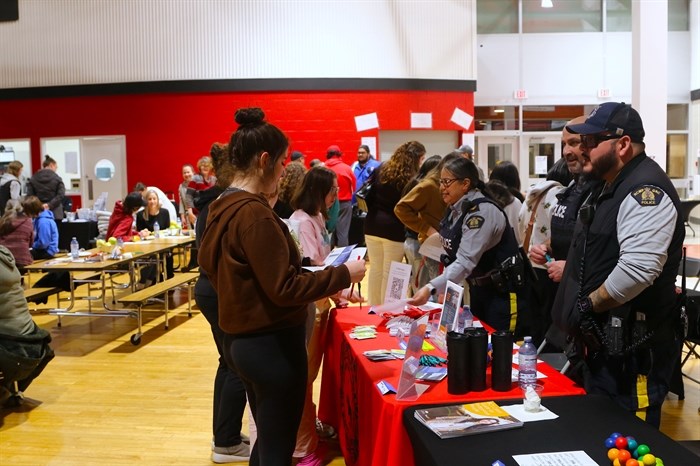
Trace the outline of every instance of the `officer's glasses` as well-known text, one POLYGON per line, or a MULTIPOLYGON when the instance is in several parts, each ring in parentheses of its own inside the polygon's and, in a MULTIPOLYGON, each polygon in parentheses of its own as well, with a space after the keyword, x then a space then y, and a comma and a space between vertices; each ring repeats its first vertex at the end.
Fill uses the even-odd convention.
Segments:
POLYGON ((594 134, 580 135, 581 141, 581 145, 583 148, 592 149, 596 148, 600 143, 608 140, 617 139, 622 137, 614 134, 605 134, 597 133, 599 134, 594 134))
POLYGON ((440 185, 444 187, 445 188, 449 188, 454 182, 459 181, 463 181, 464 179, 465 178, 458 179, 460 178, 440 178, 439 181, 440 185))

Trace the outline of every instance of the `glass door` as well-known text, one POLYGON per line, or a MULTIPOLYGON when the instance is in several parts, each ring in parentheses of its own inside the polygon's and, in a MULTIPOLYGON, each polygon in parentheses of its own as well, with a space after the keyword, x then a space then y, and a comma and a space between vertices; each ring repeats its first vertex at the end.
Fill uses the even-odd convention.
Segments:
POLYGON ((517 136, 509 137, 480 136, 476 135, 476 162, 482 168, 488 180, 488 175, 496 164, 502 161, 509 161, 515 164, 522 173, 522 169, 519 165, 519 160, 518 147, 517 143, 518 139, 517 136))
POLYGON ((552 166, 561 156, 561 137, 559 134, 555 135, 527 135, 528 161, 528 186, 538 182, 545 178, 548 171, 552 166))

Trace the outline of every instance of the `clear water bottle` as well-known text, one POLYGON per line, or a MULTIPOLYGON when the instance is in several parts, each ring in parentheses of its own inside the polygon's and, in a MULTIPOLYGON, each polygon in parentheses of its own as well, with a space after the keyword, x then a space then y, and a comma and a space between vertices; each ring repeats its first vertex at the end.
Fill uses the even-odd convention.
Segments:
POLYGON ((466 305, 463 308, 462 312, 462 316, 464 324, 463 323, 463 328, 466 329, 473 327, 473 315, 470 310, 470 306, 466 305))
POLYGON ((71 258, 76 261, 79 257, 79 251, 80 247, 76 237, 73 237, 70 243, 70 252, 71 258))
POLYGON ((178 216, 176 220, 177 226, 177 234, 180 235, 182 230, 182 222, 180 217, 178 216))
POLYGON ((521 387, 535 384, 537 377, 537 350, 530 336, 526 336, 523 343, 518 352, 518 359, 519 369, 518 382, 521 387))
POLYGON ((153 226, 154 232, 154 236, 155 238, 159 238, 160 236, 160 226, 158 222, 159 221, 155 221, 153 226))

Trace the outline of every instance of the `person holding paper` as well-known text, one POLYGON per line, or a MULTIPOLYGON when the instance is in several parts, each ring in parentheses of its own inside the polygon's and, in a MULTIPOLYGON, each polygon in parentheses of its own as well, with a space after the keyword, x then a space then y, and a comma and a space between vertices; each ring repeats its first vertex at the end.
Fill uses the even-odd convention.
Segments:
POLYGON ((432 296, 445 289, 448 280, 459 284, 466 278, 470 286, 472 313, 481 320, 497 330, 514 331, 517 315, 517 306, 515 297, 517 272, 514 268, 522 265, 515 236, 501 207, 495 203, 486 185, 479 179, 475 164, 465 158, 457 158, 446 163, 441 172, 440 182, 443 199, 448 205, 448 210, 440 225, 441 240, 446 253, 441 260, 446 266, 444 272, 419 290, 408 303, 421 306, 432 296))
MULTIPOLYGON (((328 211, 333 205, 337 197, 338 187, 337 177, 334 172, 324 167, 317 167, 307 173, 292 200, 292 206, 296 209, 289 219, 298 223, 299 237, 302 255, 309 258, 312 265, 319 266, 324 265, 324 260, 331 250, 331 238, 325 226, 325 222, 328 216, 328 211)), ((307 327, 308 378, 305 405, 297 436, 296 448, 293 457, 299 460, 299 464, 308 465, 321 465, 321 460, 316 453, 319 439, 316 429, 316 407, 312 400, 313 392, 313 383, 318 374, 324 354, 326 330, 331 303, 327 297, 316 301, 314 305, 310 305, 307 327)), ((346 289, 339 293, 354 303, 361 299, 346 289)), ((333 434, 331 426, 328 433, 333 434)))
POLYGON ((399 146, 389 160, 376 169, 373 174, 374 181, 371 193, 367 200, 369 211, 365 219, 364 230, 368 253, 372 264, 369 275, 369 304, 373 306, 382 304, 386 293, 391 261, 402 262, 404 255, 405 228, 394 212, 394 208, 399 201, 404 187, 416 174, 426 151, 424 146, 420 142, 410 141, 399 146))
POLYGON ((306 394, 308 365, 305 344, 305 326, 308 304, 333 294, 362 280, 365 273, 365 261, 349 261, 342 265, 315 272, 303 271, 299 252, 286 224, 275 214, 263 194, 276 191, 279 178, 283 176, 289 143, 282 131, 264 120, 264 112, 257 107, 236 110, 235 121, 240 125, 230 138, 228 158, 234 170, 231 185, 209 208, 207 226, 202 236, 199 257, 200 269, 207 274, 219 298, 219 324, 224 333, 224 355, 227 362, 243 380, 257 428, 258 437, 250 456, 250 465, 288 466, 291 461, 306 394))

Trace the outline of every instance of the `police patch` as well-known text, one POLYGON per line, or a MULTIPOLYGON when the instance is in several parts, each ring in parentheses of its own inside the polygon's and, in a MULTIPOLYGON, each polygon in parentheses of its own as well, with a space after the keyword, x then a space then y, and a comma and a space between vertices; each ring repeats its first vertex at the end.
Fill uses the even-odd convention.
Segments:
POLYGON ((659 188, 655 186, 650 185, 646 185, 639 188, 631 193, 632 197, 642 206, 657 206, 661 201, 665 193, 659 188))
POLYGON ((478 216, 473 216, 468 219, 467 218, 466 224, 467 228, 471 230, 476 229, 480 229, 482 226, 484 222, 484 218, 480 216, 476 215, 478 216))

